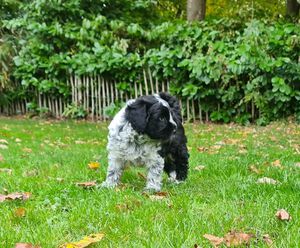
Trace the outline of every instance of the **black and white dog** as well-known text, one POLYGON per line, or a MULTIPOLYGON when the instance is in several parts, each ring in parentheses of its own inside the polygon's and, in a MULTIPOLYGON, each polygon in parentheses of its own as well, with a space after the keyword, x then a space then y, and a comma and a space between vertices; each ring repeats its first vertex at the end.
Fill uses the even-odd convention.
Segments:
POLYGON ((183 181, 187 178, 188 168, 188 158, 189 156, 186 144, 187 140, 182 123, 180 112, 180 107, 176 98, 166 93, 161 93, 155 95, 143 96, 133 100, 129 100, 124 108, 121 109, 116 115, 109 126, 108 145, 107 144, 108 154, 108 168, 106 180, 102 184, 103 187, 113 187, 118 184, 124 167, 127 162, 145 165, 148 169, 146 190, 160 191, 163 171, 167 173, 170 181, 177 182, 183 181))

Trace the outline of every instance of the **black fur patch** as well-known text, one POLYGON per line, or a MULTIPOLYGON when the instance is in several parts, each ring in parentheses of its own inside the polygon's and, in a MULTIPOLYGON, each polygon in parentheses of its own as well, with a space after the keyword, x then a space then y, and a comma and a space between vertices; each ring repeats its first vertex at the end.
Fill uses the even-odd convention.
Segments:
POLYGON ((159 96, 169 104, 169 108, 158 101, 155 96, 144 96, 137 99, 126 108, 125 113, 125 118, 130 122, 132 126, 138 133, 147 134, 150 138, 160 140, 162 141, 162 145, 160 155, 164 158, 165 162, 164 168, 165 172, 169 174, 174 171, 176 172, 176 179, 181 181, 187 179, 188 169, 188 160, 189 156, 187 148, 187 140, 182 123, 181 112, 179 104, 176 98, 166 93, 160 93, 159 96), (170 115, 172 115, 173 119, 177 125, 176 130, 174 124, 169 123, 170 115))

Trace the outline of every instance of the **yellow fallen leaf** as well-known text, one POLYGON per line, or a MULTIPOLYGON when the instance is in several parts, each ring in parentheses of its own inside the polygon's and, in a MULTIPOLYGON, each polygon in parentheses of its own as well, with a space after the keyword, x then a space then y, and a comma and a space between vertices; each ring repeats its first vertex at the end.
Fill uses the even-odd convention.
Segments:
POLYGON ((18 208, 14 210, 14 215, 17 217, 24 217, 26 214, 26 209, 21 207, 22 208, 18 208))
POLYGON ((88 165, 89 168, 92 169, 98 169, 100 167, 100 163, 98 162, 90 162, 88 165))
POLYGON ((83 248, 88 247, 88 246, 97 242, 98 242, 103 239, 104 235, 103 233, 100 233, 96 234, 92 234, 88 236, 86 236, 81 240, 77 242, 68 243, 60 247, 63 248, 83 248))

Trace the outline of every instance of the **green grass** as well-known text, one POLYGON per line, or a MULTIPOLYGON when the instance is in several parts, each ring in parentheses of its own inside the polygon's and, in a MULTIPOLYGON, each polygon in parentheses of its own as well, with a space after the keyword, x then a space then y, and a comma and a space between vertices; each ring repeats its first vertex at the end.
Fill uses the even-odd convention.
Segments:
POLYGON ((85 189, 78 187, 74 183, 95 180, 99 183, 104 180, 107 166, 106 149, 107 124, 103 123, 41 121, 0 118, 0 138, 8 141, 8 149, 0 149, 0 153, 4 159, 0 164, 0 168, 12 168, 12 175, 0 171, 0 194, 6 192, 32 192, 32 197, 26 201, 7 201, 0 203, 0 247, 8 248, 13 247, 18 242, 28 242, 47 247, 56 247, 67 242, 76 241, 91 233, 105 233, 105 238, 93 247, 194 247, 195 243, 202 247, 210 247, 209 242, 202 237, 207 233, 222 237, 231 230, 253 233, 259 239, 251 241, 252 247, 267 247, 262 240, 262 235, 269 234, 274 242, 274 247, 300 247, 300 169, 294 165, 300 161, 300 126, 286 122, 276 123, 266 127, 226 125, 186 125, 186 130, 189 141, 190 157, 190 173, 187 181, 180 185, 169 184, 164 176, 163 191, 169 192, 169 196, 162 200, 154 201, 141 194, 146 182, 138 173, 147 174, 143 168, 128 168, 122 178, 123 185, 118 190, 96 189, 85 189), (292 221, 286 222, 277 220, 275 216, 276 210, 285 208, 292 215, 292 221), (257 184, 257 178, 269 177, 281 182, 277 185, 257 184), (90 170, 87 165, 90 161, 99 161, 102 166, 97 170, 90 170), (14 211, 21 207, 26 208, 26 216, 16 218, 14 211), (250 165, 255 165, 262 173, 257 174, 249 170, 250 165), (283 168, 270 165, 278 158, 283 168), (197 165, 204 165, 205 169, 201 171, 194 170, 197 165), (23 148, 30 148, 33 152, 25 152, 23 148), (197 151, 204 147, 209 150, 197 151), (16 137, 22 141, 16 142, 16 137), (63 182, 56 179, 63 178, 63 182))

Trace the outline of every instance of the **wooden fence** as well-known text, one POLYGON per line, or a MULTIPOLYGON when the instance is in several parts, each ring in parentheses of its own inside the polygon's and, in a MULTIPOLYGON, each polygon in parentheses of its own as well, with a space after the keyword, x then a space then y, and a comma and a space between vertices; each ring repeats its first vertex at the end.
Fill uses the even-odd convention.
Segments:
MULTIPOLYGON (((56 97, 47 94, 43 94, 36 92, 34 99, 28 99, 14 102, 4 107, 0 107, 0 114, 12 115, 17 114, 26 114, 28 111, 27 104, 33 101, 37 103, 37 107, 41 110, 48 111, 56 118, 61 118, 68 105, 73 104, 76 106, 82 106, 84 110, 88 112, 88 117, 94 120, 107 120, 111 118, 105 114, 108 107, 117 102, 124 102, 130 99, 144 95, 153 94, 161 92, 169 92, 171 82, 167 80, 163 81, 158 81, 158 79, 152 77, 152 74, 149 69, 144 71, 139 80, 130 85, 131 88, 125 92, 118 89, 118 82, 114 80, 108 80, 98 75, 88 76, 71 76, 66 84, 70 87, 71 95, 68 99, 62 96, 56 97)), ((182 108, 182 115, 185 120, 192 120, 209 121, 209 116, 208 112, 203 112, 199 102, 191 100, 184 100, 178 99, 182 108)))

